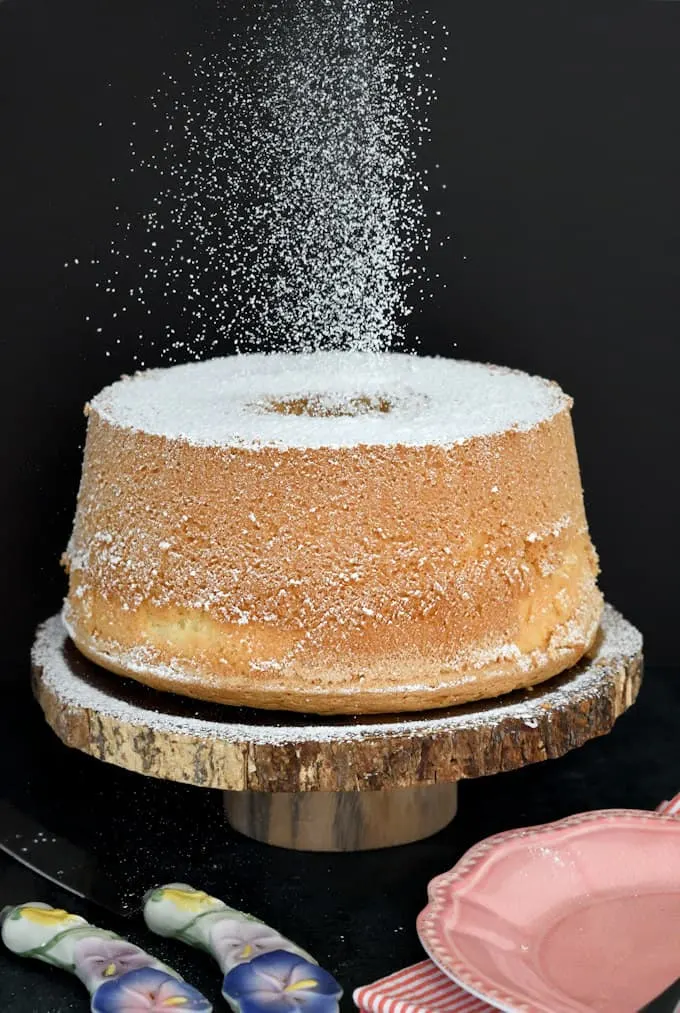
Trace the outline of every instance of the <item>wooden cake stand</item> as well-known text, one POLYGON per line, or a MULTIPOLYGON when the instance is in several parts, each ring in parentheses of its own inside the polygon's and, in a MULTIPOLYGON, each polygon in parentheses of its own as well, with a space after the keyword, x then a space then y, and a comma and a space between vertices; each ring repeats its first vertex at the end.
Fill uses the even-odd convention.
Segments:
POLYGON ((271 844, 303 850, 348 851, 392 846, 424 838, 444 827, 456 814, 458 780, 510 770, 561 755, 610 730, 618 717, 635 701, 642 678, 642 637, 625 619, 607 605, 598 640, 589 657, 568 672, 533 689, 494 700, 423 714, 354 718, 322 718, 211 705, 155 691, 105 671, 84 658, 71 643, 57 615, 38 628, 33 653, 34 692, 51 727, 64 743, 105 761, 150 776, 223 790, 228 821, 243 834, 271 844))

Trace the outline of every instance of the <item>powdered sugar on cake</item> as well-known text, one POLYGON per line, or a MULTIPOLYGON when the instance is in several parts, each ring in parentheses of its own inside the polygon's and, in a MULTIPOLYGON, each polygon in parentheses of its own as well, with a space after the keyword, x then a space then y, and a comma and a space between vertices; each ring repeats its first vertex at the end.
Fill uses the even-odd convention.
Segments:
POLYGON ((111 689, 121 688, 121 692, 110 692, 89 680, 86 673, 74 671, 65 652, 67 635, 60 616, 55 616, 40 627, 32 654, 33 664, 41 670, 41 682, 44 689, 55 694, 63 706, 76 712, 85 711, 131 725, 166 733, 240 742, 283 744, 310 741, 349 741, 375 736, 424 736, 484 725, 492 726, 511 717, 533 729, 544 722, 547 714, 558 713, 577 697, 584 699, 596 693, 611 666, 619 666, 642 652, 642 638, 639 632, 610 606, 606 606, 597 643, 590 655, 573 673, 567 682, 561 679, 537 689, 534 700, 529 692, 457 709, 443 715, 400 718, 377 721, 369 717, 293 724, 239 723, 237 711, 225 707, 222 720, 163 713, 163 694, 150 694, 148 706, 128 703, 122 686, 114 676, 111 689))
POLYGON ((359 445, 453 445, 477 437, 513 429, 528 430, 570 405, 570 400, 554 383, 516 371, 473 363, 391 353, 319 352, 308 354, 256 354, 215 359, 140 373, 105 388, 89 406, 111 425, 203 446, 338 448, 359 445))

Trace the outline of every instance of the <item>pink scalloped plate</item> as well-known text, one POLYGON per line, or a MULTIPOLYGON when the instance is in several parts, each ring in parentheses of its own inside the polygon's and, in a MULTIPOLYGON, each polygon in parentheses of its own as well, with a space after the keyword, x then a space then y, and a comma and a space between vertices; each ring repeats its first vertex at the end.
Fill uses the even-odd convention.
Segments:
POLYGON ((507 1013, 634 1013, 680 977, 680 822, 677 817, 627 810, 592 812, 551 824, 500 834, 473 847, 451 871, 431 881, 428 905, 418 918, 418 932, 425 950, 446 974, 465 989, 507 1013))

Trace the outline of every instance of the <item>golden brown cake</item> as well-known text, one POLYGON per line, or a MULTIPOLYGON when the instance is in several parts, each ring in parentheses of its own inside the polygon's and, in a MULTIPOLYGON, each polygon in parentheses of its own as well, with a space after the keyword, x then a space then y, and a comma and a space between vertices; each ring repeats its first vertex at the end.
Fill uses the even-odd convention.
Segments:
POLYGON ((225 703, 321 713, 416 711, 494 696, 547 679, 577 662, 594 642, 603 604, 596 584, 597 558, 589 539, 570 415, 571 400, 553 383, 514 371, 471 363, 398 354, 327 353, 236 356, 141 373, 107 387, 87 406, 88 430, 74 529, 65 557, 71 584, 62 616, 79 650, 106 668, 164 690, 225 703))

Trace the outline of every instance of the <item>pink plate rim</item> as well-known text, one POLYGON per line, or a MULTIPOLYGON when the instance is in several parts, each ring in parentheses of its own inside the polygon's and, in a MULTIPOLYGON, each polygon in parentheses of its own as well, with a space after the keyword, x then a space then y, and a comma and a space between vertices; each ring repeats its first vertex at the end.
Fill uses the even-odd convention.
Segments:
POLYGON ((545 1013, 545 1007, 535 1006, 522 997, 498 990, 494 982, 468 964, 451 943, 443 938, 440 929, 440 916, 447 903, 450 884, 464 882, 473 870, 504 847, 507 842, 521 838, 539 836, 544 833, 553 833, 588 824, 606 824, 624 820, 637 819, 641 823, 658 823, 673 824, 680 829, 678 815, 632 809, 607 809, 573 815, 557 821, 502 832, 477 843, 465 853, 452 869, 434 878, 428 886, 429 902, 417 918, 417 930, 422 945, 430 958, 450 979, 473 995, 488 1002, 503 1013, 545 1013))

